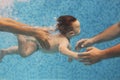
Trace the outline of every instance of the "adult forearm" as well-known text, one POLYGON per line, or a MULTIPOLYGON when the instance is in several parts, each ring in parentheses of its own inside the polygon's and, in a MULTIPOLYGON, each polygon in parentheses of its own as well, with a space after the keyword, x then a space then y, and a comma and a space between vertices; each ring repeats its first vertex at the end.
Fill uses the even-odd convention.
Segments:
POLYGON ((0 31, 10 32, 13 33, 20 34, 27 35, 31 36, 35 34, 35 30, 34 32, 35 28, 34 30, 33 28, 28 26, 28 25, 20 23, 13 21, 15 22, 12 21, 0 20, 0 31))
POLYGON ((109 58, 116 57, 120 57, 120 44, 117 45, 107 49, 103 50, 103 54, 104 54, 103 58, 109 58))
POLYGON ((0 31, 9 32, 17 34, 20 34, 30 36, 34 36, 38 41, 42 47, 42 48, 49 49, 50 47, 48 40, 48 34, 49 36, 48 32, 42 29, 32 27, 25 24, 21 23, 18 22, 9 18, 0 18, 0 31))
POLYGON ((113 25, 104 31, 97 35, 92 38, 91 38, 93 42, 93 43, 97 43, 106 41, 111 40, 120 36, 120 22, 118 23, 113 25))

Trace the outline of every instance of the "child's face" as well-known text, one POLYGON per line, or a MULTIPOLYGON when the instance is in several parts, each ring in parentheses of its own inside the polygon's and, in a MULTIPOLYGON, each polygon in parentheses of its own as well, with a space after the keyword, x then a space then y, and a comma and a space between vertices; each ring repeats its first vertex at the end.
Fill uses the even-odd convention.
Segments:
POLYGON ((75 34, 76 35, 80 33, 80 23, 77 19, 76 21, 72 23, 73 30, 75 34))

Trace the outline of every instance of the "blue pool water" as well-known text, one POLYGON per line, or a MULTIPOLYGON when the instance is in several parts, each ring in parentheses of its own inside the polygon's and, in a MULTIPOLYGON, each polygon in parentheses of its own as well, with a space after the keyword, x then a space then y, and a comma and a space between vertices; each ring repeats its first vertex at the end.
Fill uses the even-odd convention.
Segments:
MULTIPOLYGON (((0 15, 6 17, 10 17, 20 22, 21 22, 34 26, 38 25, 41 26, 45 25, 47 26, 51 26, 55 24, 56 22, 54 18, 63 15, 72 15, 76 17, 81 23, 81 33, 80 35, 73 38, 71 40, 72 49, 74 50, 74 47, 76 43, 79 39, 85 38, 89 38, 99 33, 107 28, 113 24, 114 24, 120 21, 120 0, 7 0, 9 1, 7 2, 12 1, 11 4, 6 4, 10 6, 9 7, 1 8, 0 6, 0 15)), ((71 64, 67 61, 68 57, 60 54, 61 53, 53 54, 55 55, 45 54, 39 50, 32 55, 26 58, 22 58, 21 56, 17 55, 9 55, 5 56, 3 60, 0 64, 0 80, 120 80, 120 58, 114 58, 106 60, 104 60, 96 64, 90 66, 86 66, 81 63, 74 60, 71 64)), ((10 33, 0 32, 0 49, 9 47, 13 45, 17 45, 17 41, 15 36, 14 35, 10 33)), ((111 41, 93 45, 97 47, 103 49, 110 47, 120 42, 119 38, 112 41, 111 41)), ((0 4, 3 4, 1 0, 0 0, 0 4)))

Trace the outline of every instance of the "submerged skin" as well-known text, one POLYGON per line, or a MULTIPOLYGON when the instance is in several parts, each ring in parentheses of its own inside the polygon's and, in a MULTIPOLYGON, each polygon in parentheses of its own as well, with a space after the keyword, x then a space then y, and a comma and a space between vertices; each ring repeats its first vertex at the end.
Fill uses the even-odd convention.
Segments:
POLYGON ((9 32, 16 34, 21 34, 29 36, 34 36, 36 38, 43 48, 49 49, 50 45, 49 46, 48 39, 49 39, 48 36, 49 33, 45 30, 44 30, 41 28, 36 28, 29 26, 29 25, 18 22, 9 18, 0 18, 0 31, 9 32))
MULTIPOLYGON (((70 39, 72 37, 80 33, 80 24, 78 20, 77 20, 73 22, 72 23, 73 31, 71 31, 65 35, 64 35, 60 33, 55 34, 51 34, 49 33, 49 35, 47 35, 51 38, 49 39, 48 40, 49 45, 50 43, 50 47, 49 49, 43 48, 41 49, 45 49, 43 50, 50 52, 59 51, 63 54, 68 56, 72 58, 78 59, 79 57, 76 52, 74 52, 70 50, 70 46, 68 38, 70 39)), ((26 39, 24 35, 19 35, 18 33, 17 37, 18 41, 18 46, 13 46, 9 48, 5 49, 2 49, 1 52, 1 59, 6 55, 16 53, 20 54, 22 57, 26 57, 30 55, 36 51, 37 49, 38 51, 38 46, 37 41, 34 42, 26 39)), ((46 28, 46 31, 50 32, 48 31, 51 29, 46 28)))
POLYGON ((80 59, 81 57, 81 62, 83 62, 84 64, 88 64, 87 65, 96 63, 104 59, 116 57, 120 57, 120 49, 119 51, 120 47, 120 44, 118 44, 110 48, 109 48, 102 50, 98 49, 94 47, 89 47, 89 46, 93 45, 93 44, 102 42, 112 40, 116 38, 120 37, 120 22, 111 26, 107 29, 99 34, 89 39, 83 39, 78 41, 76 45, 76 48, 77 50, 85 47, 88 47, 87 49, 86 52, 81 53, 83 54, 79 54, 80 59))

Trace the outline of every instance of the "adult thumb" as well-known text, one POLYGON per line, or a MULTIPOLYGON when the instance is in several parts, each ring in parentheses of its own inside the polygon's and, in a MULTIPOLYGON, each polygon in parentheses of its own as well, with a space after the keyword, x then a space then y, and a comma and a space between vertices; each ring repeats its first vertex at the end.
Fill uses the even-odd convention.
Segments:
POLYGON ((88 42, 84 42, 81 46, 83 49, 83 47, 87 47, 88 46, 88 42))

